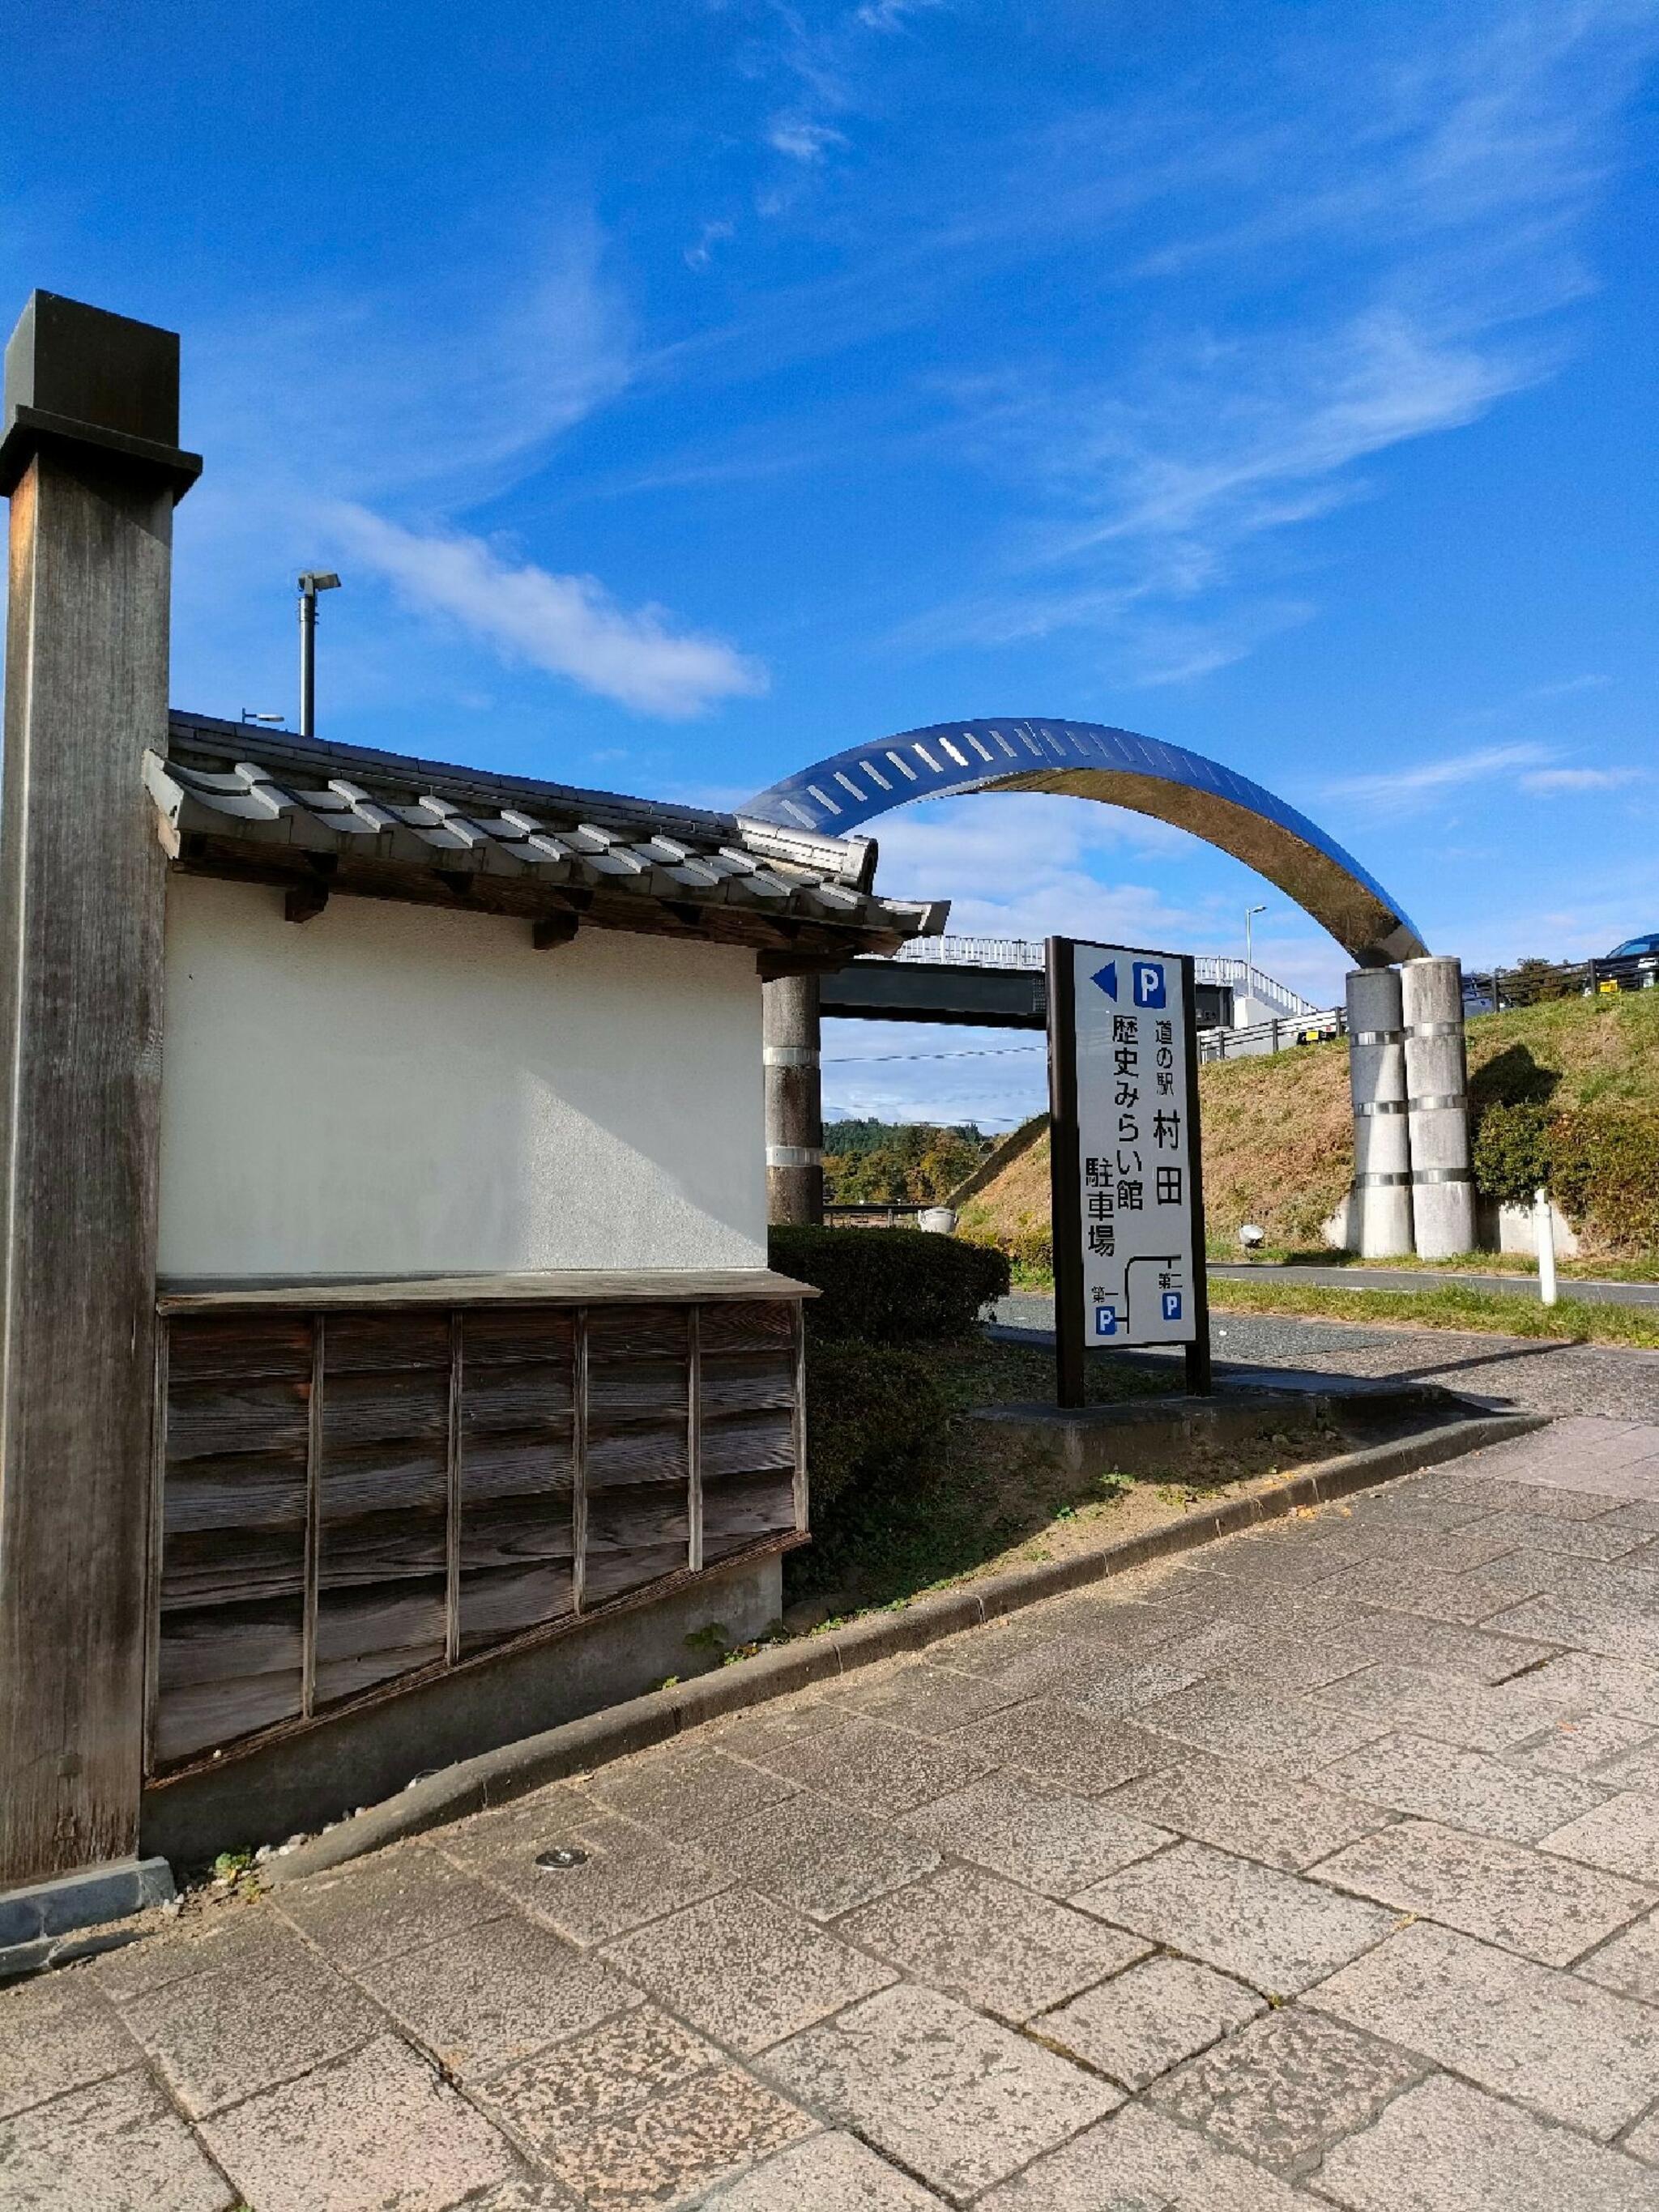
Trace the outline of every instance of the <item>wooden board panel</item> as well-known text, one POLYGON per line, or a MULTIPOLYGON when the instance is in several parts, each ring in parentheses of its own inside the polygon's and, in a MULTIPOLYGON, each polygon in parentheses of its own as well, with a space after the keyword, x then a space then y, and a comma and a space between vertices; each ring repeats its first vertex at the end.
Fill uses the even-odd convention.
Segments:
POLYGON ((796 1437, 793 1302, 750 1299, 699 1307, 658 1302, 577 1311, 552 1304, 329 1312, 322 1331, 314 1439, 310 1405, 314 1316, 272 1310, 179 1315, 170 1333, 191 1346, 170 1381, 156 1756, 165 1764, 351 1697, 569 1617, 577 1601, 597 1607, 688 1571, 696 1515, 701 1560, 712 1563, 793 1530, 796 1437), (690 1423, 696 1418, 701 1481, 692 1499, 690 1423), (301 1665, 310 1653, 311 1703, 302 1705, 301 1665), (317 1455, 308 1489, 307 1442, 317 1455))
POLYGON ((226 1314, 181 1318, 169 1328, 168 1376, 174 1384, 270 1377, 310 1378, 312 1358, 312 1323, 309 1315, 269 1313, 226 1314))
POLYGON ((705 1484, 724 1476, 776 1468, 793 1469, 795 1456, 793 1423, 789 1408, 775 1411, 735 1415, 704 1424, 702 1445, 702 1468, 705 1484))
POLYGON ((161 1617, 185 1608, 304 1594, 306 1570, 305 1496, 301 1488, 298 1526, 235 1531, 208 1530, 167 1535, 160 1593, 161 1617))
POLYGON ((331 1455, 345 1445, 418 1438, 447 1438, 450 1379, 447 1359, 442 1370, 410 1368, 383 1372, 337 1372, 333 1365, 333 1323, 328 1331, 323 1415, 325 1453, 331 1455))
POLYGON ((602 1433, 591 1425, 586 1450, 586 1475, 590 1501, 606 1491, 638 1485, 678 1484, 683 1491, 690 1478, 684 1415, 671 1425, 647 1424, 602 1433))
POLYGON ((316 1626, 315 1705, 318 1709, 392 1677, 441 1662, 445 1653, 445 1577, 440 1572, 423 1580, 389 1588, 328 1590, 319 1595, 316 1626))
POLYGON ((756 1474, 732 1476, 704 1483, 703 1501, 705 1560, 713 1561, 764 1538, 791 1533, 795 1524, 792 1468, 756 1474))
POLYGON ((574 1341, 574 1316, 568 1309, 526 1307, 464 1310, 465 1356, 483 1364, 497 1365, 521 1360, 563 1362, 568 1370, 574 1341))
POLYGON ((701 1403, 704 1420, 728 1413, 793 1407, 796 1386, 793 1352, 787 1346, 780 1350, 711 1353, 705 1348, 701 1364, 701 1403))
POLYGON ((470 1447, 472 1439, 495 1433, 520 1431, 535 1427, 567 1428, 574 1408, 574 1379, 568 1351, 562 1358, 506 1364, 483 1361, 477 1352, 469 1330, 464 1350, 463 1435, 470 1447))
POLYGON ((684 1484, 674 1483, 589 1494, 584 1601, 592 1605, 686 1566, 690 1534, 689 1504, 684 1484))
POLYGON ((304 1455, 308 1431, 310 1388, 308 1370, 306 1377, 244 1380, 232 1378, 195 1383, 170 1381, 167 1453, 169 1466, 198 1459, 264 1451, 304 1455))
POLYGON ((684 1360, 688 1341, 688 1310, 684 1305, 594 1306, 588 1315, 589 1365, 595 1369, 617 1362, 635 1365, 653 1360, 684 1360))
POLYGON ((168 1762, 234 1741, 246 1734, 298 1715, 301 1709, 302 1603, 297 1596, 285 1600, 222 1605, 163 1616, 159 1641, 155 1739, 156 1757, 168 1762))
POLYGON ((574 1605, 573 1577, 568 1561, 481 1571, 463 1579, 460 1649, 470 1655, 507 1637, 569 1615, 574 1605))
POLYGON ((381 1373, 401 1368, 439 1368, 447 1371, 450 1352, 450 1324, 447 1312, 393 1312, 329 1315, 326 1333, 327 1370, 331 1376, 359 1371, 381 1373))
POLYGON ((794 1303, 774 1300, 708 1304, 701 1312, 702 1344, 705 1356, 710 1352, 782 1351, 787 1354, 793 1344, 794 1303))

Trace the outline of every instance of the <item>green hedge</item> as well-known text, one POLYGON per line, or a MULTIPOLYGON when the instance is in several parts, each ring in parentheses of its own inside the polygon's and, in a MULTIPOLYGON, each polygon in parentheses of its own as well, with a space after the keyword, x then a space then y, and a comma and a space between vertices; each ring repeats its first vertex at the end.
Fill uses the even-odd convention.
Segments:
POLYGON ((1472 1157, 1475 1184, 1480 1194, 1500 1202, 1529 1204, 1539 1187, 1549 1187, 1552 1180, 1552 1124, 1555 1117, 1544 1104, 1522 1103, 1493 1104, 1480 1115, 1475 1133, 1472 1157))
POLYGON ((1009 1267, 1006 1255, 948 1237, 916 1231, 792 1227, 774 1227, 770 1232, 770 1264, 780 1272, 816 1286, 823 1295, 806 1306, 809 1341, 819 1344, 854 1340, 874 1346, 957 1340, 969 1335, 983 1307, 1009 1290, 1009 1267))
POLYGON ((847 1341, 813 1345, 808 1353, 806 1401, 811 1496, 815 1520, 852 1494, 902 1483, 909 1478, 925 1446, 937 1438, 949 1417, 949 1406, 929 1361, 920 1352, 891 1346, 847 1341))
POLYGON ((1476 1186, 1482 1194, 1504 1202, 1527 1203, 1539 1187, 1547 1188, 1576 1228, 1612 1250, 1647 1253, 1659 1248, 1659 1115, 1638 1109, 1589 1108, 1556 1111, 1540 1103, 1494 1103, 1481 1115, 1475 1133, 1473 1160, 1476 1186))

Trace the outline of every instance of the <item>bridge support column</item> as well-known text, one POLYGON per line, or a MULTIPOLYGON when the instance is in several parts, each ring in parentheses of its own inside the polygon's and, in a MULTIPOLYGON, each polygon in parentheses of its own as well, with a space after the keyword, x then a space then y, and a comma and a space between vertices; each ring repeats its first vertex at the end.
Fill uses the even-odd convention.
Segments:
POLYGON ((1403 968, 1403 1015, 1416 1249, 1425 1259, 1445 1259, 1470 1251, 1475 1244, 1474 1193, 1472 1176, 1465 1032, 1461 963, 1454 957, 1426 957, 1407 962, 1403 968))
POLYGON ((763 1053, 765 1066, 765 1121, 769 1222, 776 1224, 822 1224, 823 1211, 820 978, 816 974, 781 977, 763 986, 763 1053))
POLYGON ((1346 981, 1353 1118, 1354 1176, 1352 1230, 1364 1258, 1407 1256, 1414 1249, 1401 977, 1399 969, 1389 967, 1352 971, 1346 981))

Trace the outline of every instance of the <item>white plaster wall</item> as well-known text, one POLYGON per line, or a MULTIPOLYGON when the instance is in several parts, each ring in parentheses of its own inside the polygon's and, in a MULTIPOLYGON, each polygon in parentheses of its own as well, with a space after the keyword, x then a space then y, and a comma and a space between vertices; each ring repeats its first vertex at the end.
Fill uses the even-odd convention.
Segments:
POLYGON ((762 997, 752 951, 592 928, 558 951, 535 951, 526 923, 342 896, 303 926, 287 923, 276 890, 175 875, 167 892, 160 1265, 166 1276, 363 1275, 576 1268, 641 1269, 764 1267, 765 1236, 762 997))

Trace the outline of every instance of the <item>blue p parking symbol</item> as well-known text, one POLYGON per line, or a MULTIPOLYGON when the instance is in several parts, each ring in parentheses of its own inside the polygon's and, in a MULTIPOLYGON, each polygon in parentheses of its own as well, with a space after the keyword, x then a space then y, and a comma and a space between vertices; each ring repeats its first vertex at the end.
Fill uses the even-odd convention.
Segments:
POLYGON ((1095 1310, 1096 1333, 1097 1336, 1109 1337, 1115 1335, 1119 1324, 1118 1309, 1114 1304, 1097 1304, 1095 1310))
POLYGON ((1163 964, 1151 962, 1136 962, 1133 965, 1133 1002, 1139 1008, 1159 1009, 1165 1007, 1166 999, 1164 969, 1163 964))
POLYGON ((1162 1294, 1162 1316, 1165 1322, 1177 1322, 1182 1317, 1182 1293, 1176 1291, 1166 1291, 1162 1294))

